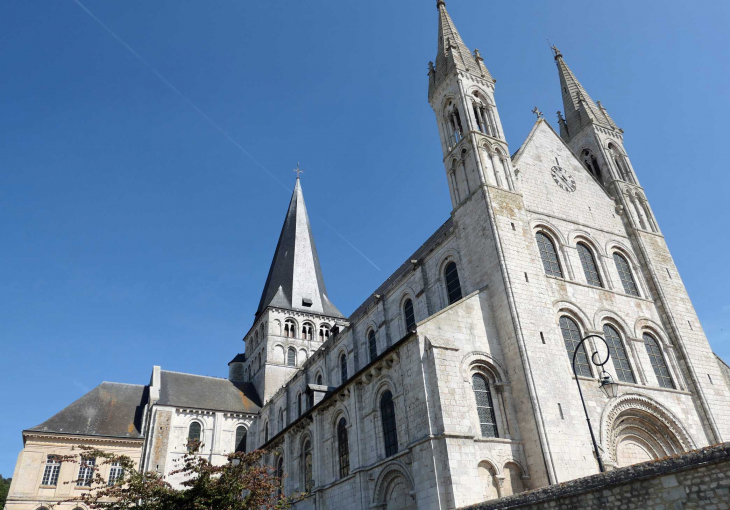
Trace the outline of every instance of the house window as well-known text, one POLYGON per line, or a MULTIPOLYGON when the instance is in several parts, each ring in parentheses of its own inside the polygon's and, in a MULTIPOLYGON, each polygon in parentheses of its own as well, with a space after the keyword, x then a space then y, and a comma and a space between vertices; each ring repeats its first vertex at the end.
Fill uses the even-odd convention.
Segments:
POLYGON ((287 366, 296 366, 296 349, 292 347, 290 347, 287 352, 287 366))
POLYGON ((626 258, 618 252, 614 252, 613 256, 625 293, 631 295, 636 296, 640 295, 628 262, 626 258))
MULTIPOLYGON (((581 336, 579 328, 575 321, 568 317, 564 316, 559 319, 560 327, 570 362, 573 363, 573 359, 578 345, 581 341, 581 336)), ((585 349, 585 345, 580 345, 580 349, 575 357, 575 371, 579 376, 591 377, 591 373, 590 364, 585 349)))
POLYGON ((546 275, 558 277, 563 277, 562 271, 555 247, 551 239, 545 234, 539 231, 536 235, 536 239, 546 275))
POLYGON ((304 323, 303 327, 302 328, 302 338, 305 340, 312 340, 313 338, 313 329, 314 329, 311 323, 304 323))
POLYGON ((323 342, 329 338, 330 334, 330 326, 327 324, 321 324, 319 330, 319 342, 323 342))
POLYGON ((340 358, 341 385, 342 384, 343 384, 347 381, 348 377, 347 357, 346 354, 342 354, 340 358))
POLYGON ((664 388, 669 388, 674 389, 675 387, 663 354, 656 340, 651 335, 644 333, 643 335, 643 339, 651 364, 660 386, 664 388))
POLYGON ((312 452, 311 443, 308 439, 304 444, 303 451, 303 470, 304 486, 305 492, 310 492, 314 486, 313 481, 313 467, 312 452))
POLYGON ((113 486, 121 483, 123 478, 123 469, 119 461, 115 461, 111 465, 108 482, 108 486, 113 486))
POLYGON ((343 478, 349 475, 350 464, 349 461, 349 450, 348 435, 345 418, 341 418, 338 423, 337 430, 338 446, 339 460, 340 478, 343 478))
POLYGON ((621 381, 631 383, 635 383, 635 379, 629 362, 628 357, 621 338, 617 330, 608 324, 603 327, 604 335, 609 347, 609 352, 613 362, 617 377, 621 381))
POLYGON ((380 406, 384 443, 386 457, 389 457, 398 452, 398 446, 396 424, 394 404, 392 397, 392 393, 389 391, 385 391, 381 397, 380 402, 380 406))
POLYGON ((602 284, 593 255, 588 246, 582 243, 577 244, 577 249, 584 272, 588 284, 602 288, 602 284))
POLYGON ((485 377, 480 374, 474 374, 472 377, 472 385, 476 402, 477 409, 482 437, 499 437, 497 427, 493 403, 491 395, 489 383, 485 377))
POLYGON ((296 324, 293 319, 286 319, 284 323, 284 336, 288 338, 295 338, 296 336, 296 324))
POLYGON ((447 264, 444 270, 444 275, 447 289, 448 303, 452 304, 462 298, 462 294, 457 267, 453 261, 447 264))
POLYGON ((238 426, 236 430, 235 437, 234 452, 246 452, 247 429, 243 426, 238 426))
POLYGON ((368 339, 369 357, 371 363, 377 358, 377 344, 375 332, 372 329, 368 331, 367 337, 368 335, 368 339))
POLYGON ((82 487, 91 487, 94 475, 95 466, 96 460, 95 458, 82 458, 80 463, 79 474, 77 482, 77 486, 82 487))
POLYGON ((190 453, 193 449, 193 445, 191 443, 194 441, 201 441, 201 426, 200 422, 194 421, 189 425, 188 438, 188 450, 190 453))
POLYGON ((406 329, 406 333, 410 332, 414 330, 416 324, 414 312, 413 303, 411 299, 407 299, 404 303, 403 307, 403 311, 406 329))
POLYGON ((58 456, 54 455, 48 455, 41 484, 41 485, 46 486, 56 486, 58 481, 61 463, 58 456))

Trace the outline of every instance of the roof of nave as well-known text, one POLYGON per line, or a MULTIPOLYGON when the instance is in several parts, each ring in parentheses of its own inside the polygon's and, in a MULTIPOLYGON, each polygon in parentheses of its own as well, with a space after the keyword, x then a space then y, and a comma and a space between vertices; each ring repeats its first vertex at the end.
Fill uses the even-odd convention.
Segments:
POLYGON ((299 177, 296 183, 261 298, 256 314, 258 317, 268 306, 345 318, 329 300, 304 200, 299 177))
POLYGON ((162 370, 160 374, 161 382, 160 397, 156 404, 190 408, 243 413, 256 413, 260 410, 261 404, 259 397, 252 383, 233 382, 226 379, 167 371, 162 370))
POLYGON ((143 411, 148 399, 148 391, 146 386, 108 382, 104 382, 41 424, 26 430, 34 432, 43 432, 78 435, 132 438, 143 438, 141 427, 143 411))
POLYGON ((375 296, 383 296, 388 290, 404 273, 413 268, 412 260, 422 261, 422 258, 440 243, 444 235, 450 230, 453 225, 453 220, 450 216, 446 222, 439 227, 436 232, 429 237, 417 250, 380 285, 368 299, 364 302, 349 316, 348 321, 352 322, 371 306, 373 302, 377 299, 375 296))

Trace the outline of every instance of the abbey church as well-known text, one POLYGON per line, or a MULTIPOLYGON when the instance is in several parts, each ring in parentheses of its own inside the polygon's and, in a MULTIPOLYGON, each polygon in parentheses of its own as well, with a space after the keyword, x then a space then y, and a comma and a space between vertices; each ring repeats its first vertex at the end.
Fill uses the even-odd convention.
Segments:
MULTIPOLYGON (((296 510, 452 509, 559 483, 618 468, 730 440, 730 370, 713 353, 640 182, 624 146, 624 132, 582 86, 557 48, 553 48, 564 108, 555 131, 540 115, 524 143, 510 149, 502 128, 494 80, 478 50, 470 51, 460 36, 442 0, 438 1, 437 54, 428 71, 428 98, 440 136, 445 174, 453 209, 449 218, 347 317, 329 298, 298 177, 252 326, 244 336, 244 353, 232 353, 227 379, 172 372, 155 365, 148 384, 103 383, 43 423, 25 431, 6 510, 75 509, 67 500, 84 481, 83 466, 55 461, 75 445, 86 444, 133 456, 142 470, 170 474, 192 438, 203 441, 202 455, 219 464, 233 451, 266 448, 269 462, 282 477, 285 494, 306 492, 296 510), (611 356, 602 368, 591 360, 594 351, 611 356), (595 449, 584 414, 588 413, 595 437, 595 449)), ((103 466, 102 477, 115 477, 114 467, 103 466)))

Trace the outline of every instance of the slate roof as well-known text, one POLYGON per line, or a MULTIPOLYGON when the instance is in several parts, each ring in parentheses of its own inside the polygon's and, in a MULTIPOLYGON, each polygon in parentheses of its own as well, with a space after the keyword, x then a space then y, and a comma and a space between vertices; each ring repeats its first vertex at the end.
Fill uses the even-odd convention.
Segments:
POLYGON ((128 438, 142 438, 142 423, 143 411, 148 399, 148 390, 147 386, 104 382, 41 424, 26 430, 34 432, 44 432, 77 435, 98 436, 128 438))
POLYGON ((262 404, 252 383, 232 382, 225 379, 167 371, 160 372, 161 380, 160 397, 157 403, 161 405, 243 413, 258 413, 262 404))
POLYGON ((316 313, 334 317, 343 317, 339 311, 329 300, 304 200, 299 177, 296 183, 257 311, 256 317, 269 306, 311 313, 316 313))
POLYGON ((227 364, 229 365, 232 363, 240 362, 244 362, 246 360, 245 353, 239 353, 227 364))

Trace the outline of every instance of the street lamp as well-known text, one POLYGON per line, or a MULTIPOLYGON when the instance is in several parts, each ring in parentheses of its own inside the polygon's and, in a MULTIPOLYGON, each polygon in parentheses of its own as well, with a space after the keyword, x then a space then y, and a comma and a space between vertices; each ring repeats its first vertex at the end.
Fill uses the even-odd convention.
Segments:
MULTIPOLYGON (((581 400, 585 414, 600 472, 606 472, 601 458, 584 399, 575 363, 576 357, 580 350, 580 348, 587 339, 592 337, 599 338, 606 346, 606 358, 602 362, 594 358, 599 354, 597 350, 592 353, 590 357, 591 362, 597 367, 603 367, 610 360, 610 351, 604 338, 596 334, 591 334, 581 339, 575 349, 572 360, 572 365, 581 400)), ((599 387, 609 399, 617 396, 618 385, 608 373, 603 369, 600 375, 600 382, 599 387)))

